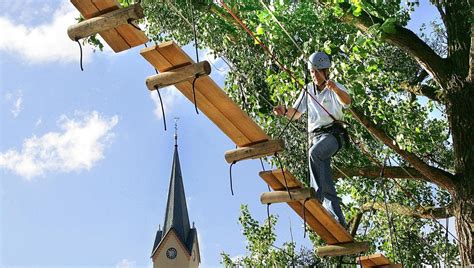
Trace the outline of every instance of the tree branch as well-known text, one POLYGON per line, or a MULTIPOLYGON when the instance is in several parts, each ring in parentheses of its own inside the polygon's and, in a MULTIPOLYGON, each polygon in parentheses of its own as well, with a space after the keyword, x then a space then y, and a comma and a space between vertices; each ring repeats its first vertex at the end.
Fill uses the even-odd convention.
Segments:
POLYGON ((430 99, 441 103, 443 102, 443 98, 440 90, 434 87, 424 84, 415 84, 415 85, 408 83, 404 83, 400 85, 400 88, 419 96, 424 96, 430 99))
POLYGON ((358 212, 355 217, 351 220, 351 232, 350 232, 352 237, 356 237, 355 236, 357 233, 358 228, 360 224, 362 217, 364 213, 362 212, 358 212))
MULTIPOLYGON (((447 88, 448 77, 450 77, 449 68, 446 68, 447 64, 447 60, 442 58, 430 47, 414 33, 410 30, 396 24, 392 33, 385 32, 382 34, 382 38, 389 43, 400 48, 417 61, 435 80, 443 89, 447 88)), ((364 32, 368 32, 369 28, 377 24, 383 24, 384 20, 368 14, 369 13, 363 11, 358 17, 354 16, 351 11, 351 5, 347 3, 339 3, 340 7, 346 10, 341 18, 343 22, 353 25, 360 30, 364 32)), ((323 2, 330 6, 333 1, 327 0, 323 1, 314 1, 318 4, 323 2)))
MULTIPOLYGON (((435 207, 413 208, 405 206, 395 203, 387 203, 387 208, 389 211, 398 215, 410 216, 414 217, 427 219, 431 219, 436 218, 434 219, 448 218, 454 216, 454 210, 451 204, 445 207, 435 207)), ((377 202, 373 203, 371 202, 363 205, 361 209, 364 211, 369 211, 372 209, 385 211, 386 207, 385 208, 385 203, 381 202, 377 202)))
POLYGON ((412 166, 420 172, 424 176, 423 179, 436 184, 447 190, 451 193, 455 193, 455 189, 453 181, 453 175, 443 170, 431 166, 424 162, 424 161, 414 154, 401 149, 393 139, 387 134, 382 130, 376 126, 360 111, 356 107, 352 107, 350 110, 355 119, 359 121, 362 125, 380 141, 393 150, 402 157, 412 166))
POLYGON ((447 27, 447 23, 446 14, 440 1, 434 1, 434 5, 437 9, 439 13, 445 27, 447 27))
MULTIPOLYGON (((381 168, 377 166, 373 166, 369 167, 361 167, 363 168, 355 167, 344 167, 333 170, 334 175, 333 176, 335 180, 340 178, 344 178, 349 177, 349 178, 358 176, 367 178, 371 179, 375 179, 379 178, 381 168)), ((420 180, 424 177, 419 171, 411 167, 404 167, 390 166, 384 168, 383 178, 388 178, 409 179, 420 180)))

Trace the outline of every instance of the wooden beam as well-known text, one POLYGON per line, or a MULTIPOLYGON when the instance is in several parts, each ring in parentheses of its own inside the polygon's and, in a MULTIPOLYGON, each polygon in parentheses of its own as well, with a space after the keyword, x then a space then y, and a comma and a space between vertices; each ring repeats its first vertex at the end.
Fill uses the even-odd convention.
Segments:
MULTIPOLYGON (((195 99, 193 95, 193 90, 192 81, 186 81, 176 84, 176 88, 188 99, 192 102, 195 100, 199 109, 231 139, 239 148, 271 139, 232 99, 214 82, 210 76, 206 76, 196 80, 194 91, 195 99)), ((192 59, 175 43, 171 41, 154 46, 142 49, 140 54, 161 73, 180 66, 181 67, 188 64, 194 63, 192 59)))
POLYGON ((254 159, 266 156, 272 155, 283 150, 285 148, 284 141, 280 139, 275 140, 270 140, 250 145, 245 147, 241 147, 236 149, 225 152, 225 158, 228 163, 233 163, 234 161, 238 161, 248 159, 254 159))
POLYGON ((377 253, 367 256, 362 256, 357 258, 357 262, 364 268, 368 267, 372 267, 397 268, 402 268, 402 264, 395 264, 391 263, 391 261, 382 254, 381 253, 377 253))
POLYGON ((315 198, 316 193, 313 187, 307 187, 309 188, 291 189, 289 190, 290 194, 288 194, 288 191, 276 191, 263 193, 260 198, 261 204, 282 203, 286 203, 290 202, 303 201, 307 199, 315 198))
POLYGON ((209 75, 211 72, 211 67, 208 61, 203 61, 198 63, 186 65, 186 66, 166 71, 146 78, 146 83, 147 87, 150 91, 168 86, 177 84, 184 81, 195 78, 196 76, 200 76, 209 75))
POLYGON ((74 25, 69 26, 68 31, 68 35, 72 41, 76 41, 83 38, 93 35, 100 32, 113 29, 121 25, 130 23, 128 21, 136 20, 144 17, 143 10, 139 4, 135 4, 128 7, 115 10, 86 20, 74 25))
POLYGON ((353 242, 351 243, 347 243, 334 245, 330 245, 317 248, 317 255, 320 257, 324 257, 328 256, 331 257, 345 255, 350 255, 357 254, 365 252, 369 249, 369 245, 368 242, 353 242))
MULTIPOLYGON (((306 211, 306 217, 311 216, 315 221, 307 221, 312 230, 316 232, 327 244, 337 244, 353 242, 353 238, 322 206, 318 200, 314 199, 311 199, 305 203, 306 211)), ((279 169, 277 170, 259 172, 260 177, 274 190, 285 190, 285 184, 287 184, 289 189, 296 189, 304 187, 301 182, 294 177, 289 171, 279 169)), ((303 218, 303 201, 291 202, 287 204, 294 209, 297 214, 303 218)))

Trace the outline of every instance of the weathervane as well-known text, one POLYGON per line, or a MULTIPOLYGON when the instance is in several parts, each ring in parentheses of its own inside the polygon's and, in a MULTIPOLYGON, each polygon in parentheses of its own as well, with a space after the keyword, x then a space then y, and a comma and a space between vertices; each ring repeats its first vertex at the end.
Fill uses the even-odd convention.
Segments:
POLYGON ((174 125, 175 131, 175 136, 174 134, 175 142, 175 146, 177 146, 178 129, 177 123, 180 118, 178 117, 174 117, 175 123, 175 127, 174 125))

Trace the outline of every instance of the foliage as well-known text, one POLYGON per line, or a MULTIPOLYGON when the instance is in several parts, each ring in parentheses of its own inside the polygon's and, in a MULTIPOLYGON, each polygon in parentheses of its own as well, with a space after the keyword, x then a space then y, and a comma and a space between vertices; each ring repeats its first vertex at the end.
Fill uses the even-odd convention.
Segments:
MULTIPOLYGON (((155 43, 172 39, 182 45, 195 41, 190 22, 195 21, 198 35, 199 47, 214 57, 222 57, 230 64, 224 90, 260 125, 273 137, 282 136, 285 140, 287 149, 282 155, 284 166, 307 183, 306 155, 307 149, 306 123, 304 119, 294 123, 284 130, 288 121, 284 118, 272 116, 271 110, 273 106, 283 103, 291 105, 302 88, 299 84, 308 80, 305 71, 305 58, 314 51, 325 51, 333 57, 332 79, 344 84, 353 98, 353 107, 361 111, 378 127, 395 139, 399 147, 416 154, 428 163, 448 171, 453 171, 453 148, 444 106, 434 101, 408 93, 401 85, 410 83, 420 71, 420 66, 400 49, 381 41, 384 34, 393 33, 398 25, 406 25, 418 1, 350 0, 329 1, 329 8, 323 8, 314 1, 229 0, 225 2, 243 21, 258 38, 256 43, 218 3, 208 0, 178 0, 174 1, 142 0, 146 15, 147 33, 155 43), (359 17, 362 12, 383 19, 364 33, 337 20, 347 11, 342 8, 341 4, 350 4, 352 14, 359 17), (296 77, 296 81, 277 65, 274 59, 280 60, 296 77), (271 51, 273 58, 263 53, 260 43, 265 44, 271 51), (271 13, 262 4, 270 5, 271 13), (302 51, 295 46, 292 37, 302 51)), ((451 261, 455 261, 457 254, 454 242, 444 242, 445 230, 430 220, 390 215, 384 212, 374 212, 364 216, 358 233, 363 240, 373 241, 371 251, 383 251, 394 260, 403 260, 405 265, 414 266, 439 263, 447 252, 451 261), (394 232, 390 238, 390 228, 394 232)), ((350 200, 345 204, 346 218, 353 219, 363 205, 371 201, 397 203, 411 207, 444 205, 450 203, 450 197, 446 192, 424 181, 408 180, 399 180, 396 186, 393 181, 358 178, 338 180, 338 192, 350 200), (414 198, 407 198, 408 191, 414 198)), ((274 262, 285 257, 269 247, 275 238, 273 233, 266 240, 262 237, 270 230, 254 221, 244 206, 240 220, 249 243, 248 249, 251 255, 239 261, 239 265, 274 262)), ((345 119, 351 126, 350 134, 355 142, 361 145, 380 162, 387 158, 390 164, 409 166, 401 157, 381 144, 357 121, 347 114, 345 119)), ((361 167, 374 165, 373 161, 356 146, 352 145, 335 156, 333 167, 361 167)), ((445 53, 446 35, 441 23, 435 23, 433 35, 425 32, 422 37, 440 53, 445 53)), ((223 263, 232 264, 228 255, 223 254, 223 263)), ((438 87, 428 78, 422 83, 438 87)), ((321 242, 314 235, 312 241, 317 245, 321 242)), ((268 159, 269 163, 276 164, 273 159, 268 159)))
POLYGON ((242 226, 242 233, 246 238, 246 242, 249 255, 232 259, 228 253, 222 252, 221 254, 222 258, 221 263, 228 267, 304 267, 312 267, 319 263, 315 257, 314 253, 308 249, 302 248, 297 252, 295 248, 295 243, 291 242, 284 243, 281 248, 274 246, 276 238, 274 231, 274 227, 277 223, 277 217, 273 215, 261 224, 255 219, 251 215, 247 205, 241 205, 241 209, 240 213, 239 222, 242 226))
MULTIPOLYGON (((401 8, 398 1, 384 1, 386 5, 372 4, 367 1, 355 1, 354 14, 361 7, 375 15, 385 19, 385 23, 373 29, 371 36, 340 23, 335 17, 341 13, 336 4, 332 10, 323 9, 309 1, 275 1, 272 6, 273 13, 304 51, 304 55, 294 46, 290 39, 259 1, 240 1, 227 3, 271 50, 273 54, 297 76, 300 82, 305 81, 304 68, 305 55, 318 50, 323 50, 331 54, 335 63, 332 73, 334 79, 346 85, 354 99, 354 105, 372 118, 373 122, 395 138, 400 147, 421 155, 447 169, 452 169, 452 147, 448 138, 447 118, 430 116, 434 111, 434 104, 412 96, 401 89, 399 85, 410 79, 419 69, 418 65, 400 50, 378 41, 377 35, 384 31, 390 31, 393 23, 405 24, 413 7, 401 8)), ((195 5, 195 18, 199 35, 199 45, 203 48, 210 48, 213 55, 223 57, 232 64, 226 82, 225 90, 236 102, 243 106, 242 91, 245 96, 247 112, 273 136, 279 135, 288 120, 272 117, 271 108, 278 103, 292 104, 301 88, 284 71, 280 69, 244 31, 240 29, 222 8, 210 2, 199 1, 195 5)), ((389 242, 387 217, 384 213, 377 213, 369 219, 364 218, 362 226, 370 225, 366 240, 375 241, 372 250, 383 250, 393 257, 399 252, 398 259, 408 256, 423 256, 415 260, 408 260, 414 265, 437 263, 438 258, 424 242, 430 236, 430 242, 442 248, 444 231, 438 226, 433 226, 429 234, 424 234, 423 229, 430 221, 422 220, 412 223, 413 219, 406 217, 396 217, 395 226, 399 238, 395 251, 389 242), (413 240, 416 236, 418 244, 413 248, 413 240)), ((147 8, 147 19, 150 33, 157 42, 172 38, 182 44, 193 42, 192 29, 173 8, 192 21, 188 1, 176 1, 174 8, 158 1, 145 1, 147 8)), ((283 134, 288 149, 283 155, 284 165, 301 178, 307 178, 307 170, 302 168, 306 160, 305 124, 304 120, 288 128, 283 134)), ((381 192, 375 190, 374 180, 349 179, 338 182, 338 191, 352 198, 346 209, 346 218, 352 218, 360 206, 372 198, 366 194, 371 191, 377 200, 382 200, 381 192)), ((345 117, 352 126, 351 134, 356 140, 365 144, 372 154, 382 159, 386 156, 393 161, 404 164, 402 159, 392 152, 388 151, 369 134, 366 130, 350 117, 345 117)), ((435 193, 439 191, 425 182, 407 181, 400 183, 425 205, 436 205, 435 193)), ((370 160, 353 146, 338 154, 334 166, 370 166, 370 160)), ((420 206, 391 184, 389 201, 413 207, 420 206)))

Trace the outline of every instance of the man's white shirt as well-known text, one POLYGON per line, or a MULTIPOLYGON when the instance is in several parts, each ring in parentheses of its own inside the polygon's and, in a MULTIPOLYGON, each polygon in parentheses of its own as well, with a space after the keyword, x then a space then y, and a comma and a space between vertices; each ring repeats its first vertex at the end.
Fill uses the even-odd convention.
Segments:
MULTIPOLYGON (((334 120, 330 116, 319 104, 321 104, 332 116, 338 120, 341 120, 343 116, 342 108, 347 108, 350 106, 344 104, 334 91, 326 87, 320 92, 314 88, 315 84, 310 82, 307 86, 307 91, 312 97, 308 97, 306 91, 302 91, 293 106, 298 112, 303 113, 308 110, 308 115, 309 119, 308 126, 308 132, 311 132, 317 128, 331 124, 334 120)), ((346 92, 347 92, 346 88, 342 85, 336 82, 335 83, 338 88, 346 92)))

